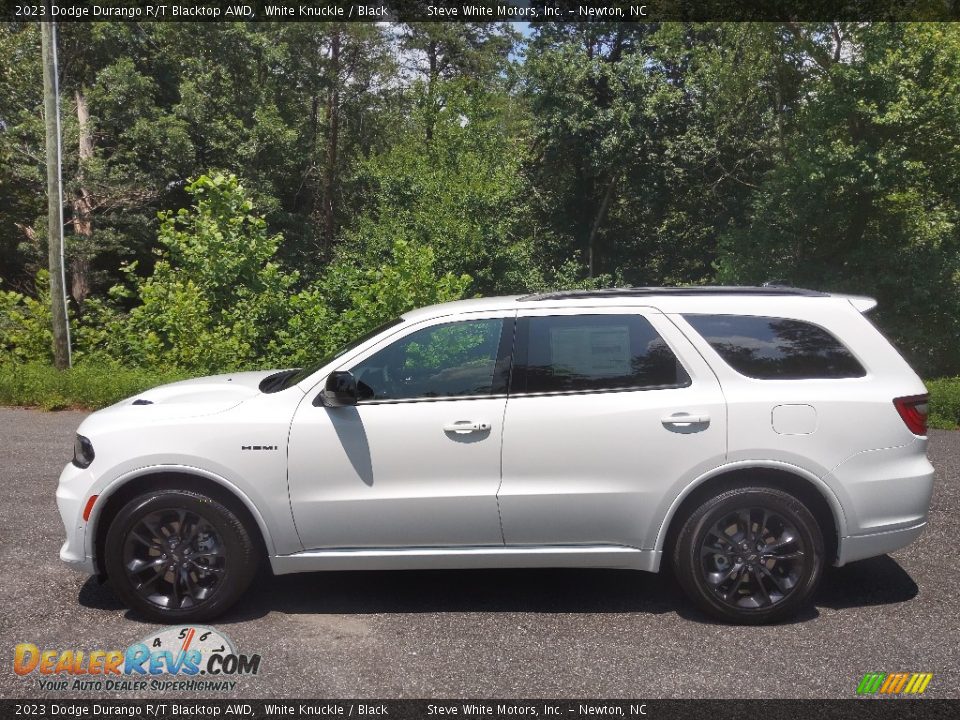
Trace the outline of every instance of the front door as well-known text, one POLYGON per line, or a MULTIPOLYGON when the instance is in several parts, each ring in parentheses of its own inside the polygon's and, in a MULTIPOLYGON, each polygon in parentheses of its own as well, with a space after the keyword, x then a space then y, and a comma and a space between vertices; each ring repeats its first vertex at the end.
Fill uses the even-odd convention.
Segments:
POLYGON ((503 545, 496 495, 499 484, 502 430, 514 319, 488 316, 453 322, 432 321, 415 326, 398 339, 394 336, 347 367, 357 379, 361 398, 356 406, 332 408, 313 403, 323 384, 307 395, 294 416, 289 443, 289 482, 292 510, 304 548, 376 548, 503 545))

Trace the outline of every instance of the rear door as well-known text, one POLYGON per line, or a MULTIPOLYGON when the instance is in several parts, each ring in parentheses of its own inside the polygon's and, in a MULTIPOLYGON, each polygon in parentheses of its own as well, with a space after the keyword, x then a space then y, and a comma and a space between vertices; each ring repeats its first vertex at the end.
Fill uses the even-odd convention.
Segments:
POLYGON ((662 515, 681 488, 704 471, 722 463, 726 449, 726 408, 718 380, 697 351, 667 318, 652 308, 591 309, 522 311, 518 318, 515 359, 504 423, 502 481, 498 497, 505 542, 510 545, 609 544, 652 549, 662 515))

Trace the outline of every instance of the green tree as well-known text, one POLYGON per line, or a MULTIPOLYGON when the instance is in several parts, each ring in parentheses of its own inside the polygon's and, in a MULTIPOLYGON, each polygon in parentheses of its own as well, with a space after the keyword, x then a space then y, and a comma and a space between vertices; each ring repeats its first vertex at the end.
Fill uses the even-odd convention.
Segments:
POLYGON ((415 246, 403 240, 396 240, 384 262, 374 266, 360 265, 341 259, 332 263, 320 281, 291 297, 289 303, 290 316, 287 326, 279 331, 270 348, 269 357, 272 364, 279 366, 304 366, 316 361, 370 330, 415 308, 462 298, 471 284, 471 276, 437 272, 433 251, 429 247, 415 246))
MULTIPOLYGON (((441 82, 432 92, 443 96, 442 109, 419 103, 404 127, 403 136, 390 149, 368 160, 360 169, 358 178, 366 186, 367 208, 344 236, 342 255, 357 264, 375 266, 387 257, 397 239, 432 250, 439 273, 469 274, 473 279, 472 292, 487 293, 523 289, 537 273, 530 242, 518 233, 518 219, 524 212, 523 180, 520 172, 523 149, 517 137, 511 133, 511 105, 498 94, 467 90, 461 80, 441 82), (432 125, 432 140, 426 140, 422 129, 432 125)), ((423 95, 431 92, 423 83, 416 90, 423 95)))
POLYGON ((659 121, 651 112, 666 89, 649 66, 650 27, 615 23, 591 23, 580 25, 540 25, 529 47, 524 68, 525 93, 533 121, 533 152, 528 166, 534 214, 546 233, 539 241, 555 265, 576 257, 583 263, 582 275, 592 277, 623 268, 627 259, 641 251, 644 228, 635 225, 637 202, 645 204, 654 138, 659 130, 659 121))
POLYGON ((35 296, 27 295, 13 291, 0 291, 0 364, 8 363, 41 362, 53 364, 53 341, 49 278, 46 270, 39 270, 36 277, 35 296))
POLYGON ((105 308, 97 308, 93 315, 102 330, 97 338, 94 328, 83 335, 88 351, 102 350, 112 357, 147 366, 171 366, 195 372, 211 372, 255 366, 265 352, 272 337, 288 321, 287 297, 298 280, 298 274, 284 271, 274 259, 281 237, 269 234, 264 220, 254 212, 253 205, 235 176, 201 176, 186 187, 195 202, 190 209, 161 213, 158 240, 159 248, 151 276, 141 279, 135 275, 135 264, 127 269, 133 289, 114 288, 114 298, 128 297, 137 303, 129 312, 113 315, 105 308))
POLYGON ((950 24, 874 24, 852 28, 834 53, 823 53, 804 89, 804 101, 797 111, 795 130, 785 140, 784 161, 768 171, 751 197, 748 216, 725 234, 717 271, 721 282, 757 282, 776 277, 798 285, 875 295, 880 302, 876 318, 926 373, 957 372, 960 335, 960 29, 950 24))

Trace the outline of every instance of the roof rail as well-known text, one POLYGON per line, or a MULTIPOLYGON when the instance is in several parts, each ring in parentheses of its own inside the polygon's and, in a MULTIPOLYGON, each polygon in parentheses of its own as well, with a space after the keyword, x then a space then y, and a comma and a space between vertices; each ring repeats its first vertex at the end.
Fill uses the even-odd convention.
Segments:
POLYGON ((786 286, 764 285, 766 286, 692 286, 670 287, 631 287, 588 290, 570 290, 530 294, 519 298, 519 301, 538 301, 572 299, 619 297, 672 296, 723 295, 802 296, 811 297, 829 297, 828 293, 786 286))

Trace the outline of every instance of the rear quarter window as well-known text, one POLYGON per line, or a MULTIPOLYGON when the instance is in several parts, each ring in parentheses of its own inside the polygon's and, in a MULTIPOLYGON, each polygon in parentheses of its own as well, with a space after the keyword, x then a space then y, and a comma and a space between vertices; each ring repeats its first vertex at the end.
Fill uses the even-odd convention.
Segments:
POLYGON ((826 379, 863 377, 866 373, 861 364, 837 338, 820 326, 799 320, 770 317, 727 315, 683 315, 685 319, 733 369, 746 376, 757 379, 826 379))

